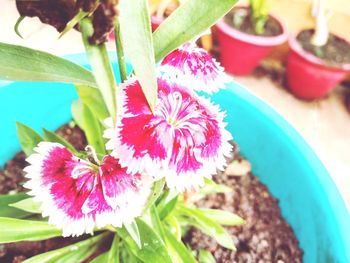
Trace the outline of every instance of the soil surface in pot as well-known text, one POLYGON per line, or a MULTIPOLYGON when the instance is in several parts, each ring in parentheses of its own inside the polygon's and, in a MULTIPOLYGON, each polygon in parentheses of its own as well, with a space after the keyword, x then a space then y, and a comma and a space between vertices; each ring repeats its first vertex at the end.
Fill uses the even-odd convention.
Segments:
MULTIPOLYGON (((218 208, 233 212, 244 218, 246 222, 245 226, 227 228, 232 235, 237 249, 236 253, 221 247, 213 240, 192 228, 184 240, 195 249, 205 248, 212 252, 218 262, 272 262, 276 263, 301 262, 303 253, 299 247, 298 242, 291 228, 284 220, 281 215, 277 200, 273 198, 266 187, 254 176, 250 172, 250 165, 248 161, 239 156, 237 150, 234 159, 229 160, 230 164, 224 173, 218 174, 214 179, 219 183, 226 184, 234 189, 231 193, 209 195, 197 204, 203 207, 218 208)), ((65 246, 85 238, 83 237, 77 238, 55 238, 44 241, 34 242, 21 242, 0 245, 0 262, 9 263, 18 263, 34 255, 65 246)), ((12 193, 25 190, 22 185, 24 181, 24 174, 22 170, 27 164, 25 160, 25 155, 21 152, 6 164, 5 170, 0 171, 0 194, 12 193)), ((57 133, 65 138, 79 150, 83 150, 86 143, 86 139, 83 133, 77 126, 73 127, 66 125, 59 129, 57 133)), ((111 241, 109 240, 95 253, 86 262, 110 248, 111 241)))
POLYGON ((282 34, 283 30, 278 20, 271 16, 269 16, 264 27, 264 32, 261 34, 257 34, 253 23, 251 17, 250 12, 248 8, 237 7, 232 9, 225 17, 224 20, 228 25, 240 31, 251 35, 262 36, 270 37, 275 36, 282 34))
POLYGON ((297 40, 301 45, 304 50, 323 60, 327 64, 333 66, 339 66, 343 64, 347 64, 350 63, 350 44, 343 39, 333 34, 330 33, 328 41, 325 45, 321 47, 315 46, 311 43, 311 39, 315 30, 304 30, 297 35, 297 40))

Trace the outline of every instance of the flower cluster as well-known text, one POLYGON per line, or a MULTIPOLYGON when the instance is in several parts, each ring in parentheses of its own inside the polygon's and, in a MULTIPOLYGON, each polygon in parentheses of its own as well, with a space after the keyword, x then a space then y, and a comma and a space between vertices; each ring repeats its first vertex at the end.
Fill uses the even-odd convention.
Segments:
POLYGON ((208 99, 198 95, 195 91, 203 91, 210 94, 223 87, 228 78, 215 60, 205 51, 191 44, 186 44, 163 59, 159 69, 158 80, 158 99, 155 109, 151 111, 137 79, 133 77, 123 83, 118 91, 118 112, 116 125, 109 123, 109 128, 104 132, 108 142, 105 147, 111 152, 100 161, 96 157, 83 159, 76 157, 66 147, 56 143, 42 142, 35 149, 35 153, 28 157, 29 166, 25 170, 29 179, 25 186, 31 189, 30 193, 36 201, 40 202, 43 216, 49 216, 49 222, 62 229, 64 236, 79 235, 92 232, 96 228, 101 228, 110 225, 117 227, 131 222, 136 217, 142 214, 144 207, 151 192, 153 181, 164 178, 168 187, 182 192, 186 190, 195 189, 204 184, 204 178, 216 173, 217 169, 222 170, 231 151, 229 142, 231 135, 225 128, 224 113, 208 99))

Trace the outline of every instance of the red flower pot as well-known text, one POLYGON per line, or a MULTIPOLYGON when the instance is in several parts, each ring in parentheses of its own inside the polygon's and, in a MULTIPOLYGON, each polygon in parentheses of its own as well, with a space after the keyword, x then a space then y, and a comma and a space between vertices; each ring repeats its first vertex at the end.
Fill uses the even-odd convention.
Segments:
POLYGON ((161 19, 154 15, 152 15, 151 18, 151 22, 152 32, 154 32, 164 20, 164 18, 161 19))
POLYGON ((320 98, 326 95, 339 84, 350 70, 350 64, 344 64, 338 67, 326 65, 323 60, 304 50, 294 37, 289 39, 289 45, 290 49, 287 62, 287 79, 291 92, 296 96, 302 99, 310 100, 320 98))
POLYGON ((216 25, 221 58, 221 63, 226 70, 228 72, 235 75, 246 75, 250 74, 263 58, 269 54, 273 48, 287 41, 288 36, 285 28, 281 22, 279 22, 283 31, 280 35, 269 37, 251 35, 240 31, 231 27, 224 20, 220 20, 216 25))

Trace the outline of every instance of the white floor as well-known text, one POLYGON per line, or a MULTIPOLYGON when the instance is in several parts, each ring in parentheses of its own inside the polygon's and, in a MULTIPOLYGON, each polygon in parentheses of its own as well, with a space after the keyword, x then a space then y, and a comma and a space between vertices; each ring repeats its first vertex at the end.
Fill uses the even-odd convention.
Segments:
MULTIPOLYGON (((257 79, 253 77, 237 77, 236 80, 240 82, 258 96, 270 104, 279 112, 299 131, 312 147, 327 167, 350 207, 350 115, 346 110, 343 104, 341 94, 341 90, 339 89, 326 99, 316 102, 304 102, 296 99, 285 90, 277 86, 266 78, 257 79)), ((18 16, 14 0, 0 0, 0 42, 3 42, 22 45, 46 51, 59 55, 81 52, 83 48, 79 34, 73 31, 69 32, 58 41, 58 34, 53 27, 42 25, 36 18, 26 18, 19 27, 20 31, 24 39, 19 38, 15 33, 13 28, 18 16)))

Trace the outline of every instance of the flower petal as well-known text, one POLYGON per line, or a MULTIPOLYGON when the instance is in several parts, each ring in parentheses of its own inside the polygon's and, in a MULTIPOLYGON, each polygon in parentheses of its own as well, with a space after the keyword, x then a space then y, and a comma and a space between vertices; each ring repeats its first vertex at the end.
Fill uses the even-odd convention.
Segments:
POLYGON ((216 169, 223 169, 225 163, 225 156, 229 156, 232 146, 227 142, 233 138, 225 129, 225 123, 223 123, 224 113, 220 112, 218 107, 211 104, 209 100, 202 98, 189 89, 184 87, 175 79, 170 80, 158 77, 158 101, 154 113, 142 107, 137 112, 131 104, 136 103, 147 104, 146 100, 143 94, 139 83, 135 80, 127 82, 123 85, 122 99, 119 104, 127 109, 120 110, 125 113, 118 116, 117 128, 112 132, 107 132, 111 139, 109 145, 113 156, 119 156, 122 167, 128 167, 128 172, 134 173, 144 171, 156 178, 166 176, 168 186, 176 188, 181 191, 192 188, 196 188, 204 183, 204 178, 216 173, 216 169))
POLYGON ((184 85, 196 91, 203 91, 209 94, 216 92, 221 88, 225 88, 225 83, 230 82, 231 78, 224 72, 224 70, 216 60, 210 56, 207 51, 193 44, 187 43, 182 46, 165 57, 161 63, 162 67, 161 67, 166 76, 172 78, 176 78, 184 85))
POLYGON ((127 174, 125 170, 120 167, 118 160, 111 156, 105 157, 100 168, 87 161, 77 158, 67 149, 63 145, 56 143, 42 142, 35 148, 35 152, 26 160, 31 164, 25 168, 26 176, 29 180, 24 186, 32 190, 28 193, 34 196, 34 200, 41 203, 41 209, 44 217, 49 216, 49 223, 55 225, 63 230, 63 236, 76 236, 86 233, 92 233, 95 227, 101 228, 109 224, 119 227, 124 223, 128 223, 135 217, 141 214, 145 203, 150 192, 152 182, 146 177, 139 174, 133 175, 127 174))

